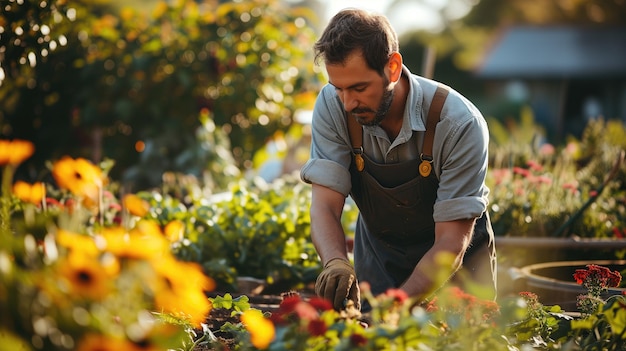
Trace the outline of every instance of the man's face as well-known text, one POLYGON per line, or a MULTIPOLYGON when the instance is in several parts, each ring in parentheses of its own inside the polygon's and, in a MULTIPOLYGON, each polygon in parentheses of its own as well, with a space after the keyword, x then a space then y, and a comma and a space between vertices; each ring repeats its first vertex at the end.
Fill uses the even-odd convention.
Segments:
POLYGON ((389 79, 386 75, 381 77, 377 72, 369 68, 365 60, 360 53, 357 52, 348 57, 344 64, 326 64, 326 69, 329 76, 329 81, 335 88, 340 99, 344 105, 344 109, 362 125, 377 125, 381 123, 385 117, 390 107, 393 100, 393 89, 391 88, 389 79))

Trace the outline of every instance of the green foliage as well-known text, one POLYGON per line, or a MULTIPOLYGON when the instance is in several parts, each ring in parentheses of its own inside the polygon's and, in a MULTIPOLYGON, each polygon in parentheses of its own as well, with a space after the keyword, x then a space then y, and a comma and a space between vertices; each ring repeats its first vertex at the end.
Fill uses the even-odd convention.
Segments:
POLYGON ((209 301, 211 301, 213 308, 220 309, 225 309, 232 310, 231 315, 243 312, 250 309, 249 299, 246 295, 242 295, 234 299, 231 294, 227 293, 222 296, 219 295, 214 298, 209 298, 209 301))
POLYGON ((254 183, 239 182, 233 185, 230 191, 207 199, 192 197, 189 204, 184 204, 178 199, 153 193, 142 193, 138 194, 150 201, 151 207, 150 217, 164 224, 176 219, 186 222, 185 239, 175 249, 177 256, 185 260, 201 263, 208 275, 218 282, 218 290, 227 291, 235 291, 237 277, 252 277, 264 280, 268 285, 277 284, 286 289, 301 287, 315 279, 319 270, 319 259, 310 240, 310 224, 308 210, 310 199, 310 187, 290 176, 285 176, 269 184, 259 179, 254 183))
POLYGON ((362 297, 373 307, 366 315, 347 310, 338 312, 332 309, 328 302, 314 297, 308 299, 293 295, 285 298, 277 310, 271 313, 271 319, 274 323, 275 337, 267 347, 255 348, 248 344, 248 334, 269 333, 268 327, 252 324, 244 326, 248 333, 235 333, 234 350, 394 350, 507 350, 623 350, 626 326, 626 297, 615 295, 602 302, 598 309, 590 315, 581 315, 575 311, 563 311, 559 305, 545 306, 540 303, 537 295, 527 292, 500 299, 498 303, 488 300, 483 300, 453 287, 448 287, 439 291, 437 297, 426 303, 418 304, 401 291, 393 288, 377 296, 372 296, 367 284, 361 284, 362 297))
POLYGON ((3 135, 32 140, 37 145, 38 153, 31 162, 33 168, 63 154, 86 157, 98 162, 103 154, 116 160, 117 167, 112 174, 139 188, 154 187, 165 170, 199 175, 214 159, 195 156, 204 150, 217 146, 195 136, 206 124, 198 114, 209 115, 218 130, 224 130, 230 143, 218 144, 232 150, 236 167, 245 167, 253 154, 275 130, 287 129, 292 123, 292 112, 306 106, 297 93, 315 88, 317 81, 310 52, 314 31, 306 24, 315 19, 310 11, 285 6, 276 0, 250 2, 200 3, 191 0, 157 4, 150 16, 127 8, 119 10, 105 1, 51 1, 29 0, 22 2, 1 0, 3 11, 0 15, 0 60, 3 74, 0 78, 0 114, 3 135), (139 141, 146 148, 136 149, 139 141))
POLYGON ((105 349, 134 350, 136 345, 152 349, 172 349, 189 339, 188 330, 201 324, 211 307, 204 293, 215 285, 197 265, 177 260, 170 250, 170 244, 156 223, 129 219, 128 213, 124 214, 114 195, 102 188, 108 181, 105 172, 87 161, 78 163, 70 158, 54 164, 52 172, 60 185, 46 196, 43 184, 12 186, 12 179, 15 169, 33 151, 19 151, 15 139, 2 147, 2 184, 0 205, 0 350, 90 350, 96 345, 105 349), (20 159, 7 163, 7 152, 24 153, 20 159), (185 272, 184 279, 177 279, 181 271, 185 272), (119 226, 120 221, 129 226, 119 226))

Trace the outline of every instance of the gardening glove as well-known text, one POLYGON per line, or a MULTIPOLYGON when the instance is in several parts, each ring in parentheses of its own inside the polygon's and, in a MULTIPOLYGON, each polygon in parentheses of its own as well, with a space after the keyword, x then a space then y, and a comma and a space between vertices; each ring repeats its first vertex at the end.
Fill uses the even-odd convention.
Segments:
POLYGON ((346 259, 340 258, 335 258, 326 263, 323 270, 316 280, 315 287, 315 291, 317 295, 331 301, 335 310, 340 311, 346 308, 350 299, 353 302, 355 307, 360 310, 360 295, 355 271, 351 264, 346 259))

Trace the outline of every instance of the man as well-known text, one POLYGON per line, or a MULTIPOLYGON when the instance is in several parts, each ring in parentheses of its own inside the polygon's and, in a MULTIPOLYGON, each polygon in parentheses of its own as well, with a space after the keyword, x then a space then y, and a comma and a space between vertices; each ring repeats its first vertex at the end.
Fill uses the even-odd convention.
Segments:
POLYGON ((488 296, 495 299, 495 251, 491 226, 486 212, 488 189, 484 184, 488 159, 488 131, 485 120, 475 106, 457 92, 433 81, 412 74, 403 64, 396 33, 384 16, 356 9, 346 9, 335 15, 315 45, 316 61, 323 59, 330 82, 320 92, 313 110, 311 158, 301 169, 301 179, 312 184, 311 223, 312 239, 324 267, 316 282, 316 293, 332 302, 335 309, 342 310, 350 299, 360 307, 358 282, 368 282, 376 296, 390 288, 399 288, 418 301, 427 298, 463 267, 489 288, 488 296), (353 198, 360 212, 356 228, 354 247, 354 269, 349 261, 344 232, 340 220, 347 195, 353 198), (434 117, 427 119, 430 109, 434 117))

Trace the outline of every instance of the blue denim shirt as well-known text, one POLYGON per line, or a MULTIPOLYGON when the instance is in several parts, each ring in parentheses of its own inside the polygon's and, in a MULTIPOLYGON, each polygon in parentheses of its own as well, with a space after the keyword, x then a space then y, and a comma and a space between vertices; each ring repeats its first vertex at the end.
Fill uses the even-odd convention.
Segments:
MULTIPOLYGON (((456 91, 451 89, 441 113, 440 120, 437 126, 433 148, 433 169, 439 181, 439 186, 433 212, 434 222, 440 222, 479 217, 487 208, 489 190, 485 184, 488 161, 489 132, 485 119, 477 108, 468 100, 456 91)), ((348 197, 351 187, 351 177, 349 171, 352 158, 351 147, 346 118, 343 107, 332 85, 328 84, 322 88, 314 107, 312 123, 312 141, 310 158, 301 170, 301 177, 304 182, 318 184, 332 189, 348 197)), ((434 81, 412 74, 407 67, 403 67, 403 75, 409 78, 410 88, 405 109, 403 125, 397 137, 391 142, 384 130, 378 126, 364 126, 363 150, 376 163, 395 163, 419 158, 422 149, 427 113, 438 83, 434 81)))

